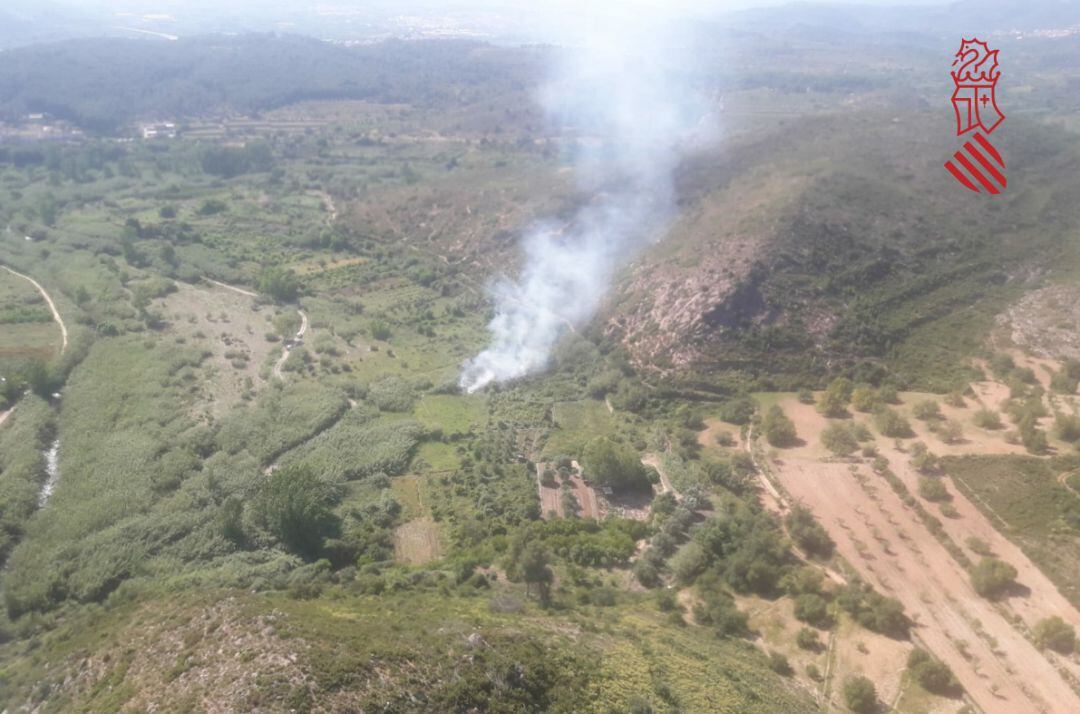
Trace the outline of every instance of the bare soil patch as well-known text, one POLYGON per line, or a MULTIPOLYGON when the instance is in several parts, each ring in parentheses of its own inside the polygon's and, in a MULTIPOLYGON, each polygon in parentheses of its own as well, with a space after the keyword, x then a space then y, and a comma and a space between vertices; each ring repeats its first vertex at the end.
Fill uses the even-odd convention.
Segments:
POLYGON ((438 559, 442 553, 438 525, 429 517, 424 517, 404 523, 395 530, 394 539, 395 559, 399 562, 415 565, 421 565, 438 559))

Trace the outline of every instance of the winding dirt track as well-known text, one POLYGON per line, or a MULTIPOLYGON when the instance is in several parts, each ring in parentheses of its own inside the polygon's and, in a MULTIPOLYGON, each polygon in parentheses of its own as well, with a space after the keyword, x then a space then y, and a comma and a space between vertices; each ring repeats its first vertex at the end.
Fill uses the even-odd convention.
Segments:
MULTIPOLYGON (((283 365, 289 356, 291 351, 290 347, 286 345, 283 350, 283 354, 274 366, 273 371, 273 375, 280 380, 284 381, 283 365)), ((301 320, 301 325, 293 340, 297 341, 302 340, 308 328, 308 318, 305 312, 298 310, 301 320)))
MULTIPOLYGON (((1071 714, 1080 711, 1080 697, 1057 668, 1076 674, 1075 664, 1038 651, 1011 620, 1016 619, 1030 627, 1036 620, 1055 614, 1075 623, 1080 616, 1023 553, 1000 534, 984 516, 954 488, 953 501, 960 518, 943 519, 945 531, 961 546, 970 534, 988 540, 995 552, 1020 570, 1019 583, 1029 590, 996 605, 975 594, 966 571, 922 523, 914 509, 903 502, 883 478, 873 473, 866 464, 822 460, 825 455, 816 442, 826 422, 814 408, 791 398, 782 405, 810 445, 784 450, 769 464, 788 494, 809 506, 836 542, 838 552, 876 589, 899 599, 914 622, 913 634, 927 649, 950 666, 975 704, 986 714, 1040 712, 1071 714)), ((907 464, 908 458, 880 439, 878 449, 888 457, 893 470, 913 493, 918 478, 907 464)))
POLYGON ((66 350, 68 343, 68 332, 66 326, 49 293, 34 278, 16 271, 7 266, 0 266, 8 272, 29 281, 40 293, 50 308, 53 318, 58 324, 60 328, 62 337, 61 354, 66 350))

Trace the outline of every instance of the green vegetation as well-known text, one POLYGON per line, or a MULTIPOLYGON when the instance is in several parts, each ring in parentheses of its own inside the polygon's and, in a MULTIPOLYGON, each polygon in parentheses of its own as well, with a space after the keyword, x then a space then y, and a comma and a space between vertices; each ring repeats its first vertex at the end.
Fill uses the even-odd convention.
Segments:
POLYGON ((832 422, 822 432, 820 437, 822 445, 838 456, 848 456, 859 448, 858 440, 851 426, 842 422, 832 422))
POLYGON ((951 669, 947 665, 920 648, 914 648, 908 656, 907 666, 914 679, 927 691, 938 695, 954 697, 959 695, 961 688, 951 669))
POLYGON ((797 441, 796 429, 793 421, 783 413, 782 409, 777 405, 773 405, 766 411, 762 421, 762 428, 768 442, 772 445, 781 448, 794 445, 797 441))
POLYGON ((853 395, 853 386, 847 378, 838 378, 831 382, 818 402, 818 410, 827 417, 842 417, 846 415, 846 408, 853 395))
POLYGON ((651 484, 637 454, 629 448, 603 437, 599 437, 586 444, 583 454, 583 465, 586 476, 600 485, 611 487, 616 493, 649 491, 651 484))
POLYGON ((45 450, 56 428, 47 404, 37 396, 27 396, 20 401, 17 411, 10 416, 0 431, 0 562, 4 561, 25 532, 28 522, 38 507, 38 494, 46 479, 45 450))
POLYGON ((840 608, 852 615, 856 621, 868 629, 895 638, 906 638, 911 625, 910 620, 904 613, 902 604, 894 598, 883 596, 875 592, 866 583, 854 582, 842 587, 836 594, 836 601, 840 608))
POLYGON ((927 421, 941 419, 942 416, 938 402, 934 400, 923 400, 915 404, 912 408, 912 414, 915 418, 923 421, 927 421))
POLYGON ((979 427, 984 429, 991 430, 1000 429, 1003 425, 999 413, 993 410, 984 408, 976 411, 973 417, 974 424, 979 427))
POLYGON ((951 497, 942 479, 938 477, 922 476, 919 479, 918 491, 920 496, 929 501, 938 502, 947 500, 951 497))
POLYGON ((1018 573, 1015 567, 994 557, 984 557, 971 569, 971 581, 976 592, 982 596, 991 599, 999 599, 1013 587, 1018 573))
POLYGON ((872 714, 878 710, 877 694, 873 684, 870 680, 862 676, 851 676, 844 680, 842 689, 845 705, 857 714, 872 714))
POLYGON ((1075 628, 1058 616, 1052 616, 1041 620, 1033 627, 1033 634, 1036 644, 1041 648, 1048 648, 1065 655, 1071 655, 1076 645, 1076 635, 1075 628))
POLYGON ((871 413, 884 405, 884 401, 877 390, 871 385, 864 384, 856 387, 852 392, 851 403, 854 409, 860 412, 871 413))
POLYGON ((820 651, 823 647, 817 630, 807 627, 802 627, 797 634, 796 641, 799 648, 815 652, 820 651))
POLYGON ((875 425, 879 432, 884 436, 892 438, 909 438, 915 435, 908 421, 898 412, 892 409, 887 408, 883 408, 875 413, 874 418, 875 425))
POLYGON ((331 509, 341 496, 336 485, 322 480, 310 469, 299 467, 284 467, 274 471, 259 484, 252 506, 255 523, 264 528, 291 550, 308 559, 314 558, 321 550, 325 539, 338 534, 340 526, 331 509))
POLYGON ((796 504, 785 518, 785 524, 792 538, 804 551, 813 556, 827 558, 831 556, 835 545, 825 529, 816 520, 810 510, 801 504, 796 504))
MULTIPOLYGON (((1005 275, 1036 274, 1031 253, 1068 265, 1064 236, 1073 206, 1042 200, 1018 201, 1015 221, 961 209, 907 188, 866 144, 880 117, 831 115, 853 80, 795 77, 783 100, 822 113, 782 151, 753 152, 735 175, 726 162, 689 162, 679 188, 693 215, 725 207, 731 185, 774 196, 793 162, 801 176, 812 157, 846 156, 844 173, 813 163, 816 190, 782 194, 762 213, 732 214, 770 249, 745 245, 754 273, 730 272, 734 295, 710 307, 692 340, 646 330, 629 335, 626 310, 664 311, 650 270, 642 273, 649 300, 613 295, 609 314, 566 333, 545 372, 466 396, 455 386, 460 364, 484 345, 491 306, 482 288, 492 268, 510 262, 515 228, 585 201, 556 154, 559 143, 528 103, 548 48, 491 46, 457 41, 348 47, 293 37, 214 37, 159 44, 89 41, 6 52, 0 82, 5 123, 40 110, 90 130, 86 141, 0 146, 0 240, 5 262, 40 279, 55 297, 71 334, 61 359, 57 328, 35 290, 0 280, 0 408, 18 405, 0 431, 0 558, 7 619, 0 617, 1 707, 104 711, 132 708, 199 708, 202 694, 174 697, 177 687, 203 681, 221 710, 660 711, 798 712, 815 707, 784 656, 740 641, 753 633, 735 595, 791 598, 798 619, 825 628, 846 612, 864 628, 903 638, 910 625, 899 602, 856 582, 839 589, 794 557, 784 533, 813 559, 830 559, 835 545, 810 511, 798 505, 781 521, 757 503, 753 458, 728 434, 699 444, 706 417, 753 428, 779 449, 799 444, 793 421, 774 403, 778 389, 793 389, 832 418, 870 412, 883 435, 908 437, 911 426, 894 410, 898 389, 959 390, 975 377, 959 360, 975 353, 992 318, 1021 288, 1005 275), (564 481, 574 458, 611 508, 601 522, 569 513, 588 503, 563 486, 568 517, 542 521, 536 487, 564 481), (190 139, 120 142, 97 139, 148 115, 176 119, 190 139), (46 447, 60 439, 60 479, 46 507, 38 508, 46 447), (639 460, 653 454, 677 490, 649 501, 658 474, 639 460), (300 309, 310 320, 302 345, 285 345, 298 331, 300 309), (668 586, 675 583, 692 588, 692 613, 668 586), (214 678, 259 673, 255 686, 214 678), (1025 228, 1053 214, 1053 230, 1025 228)), ((1015 526, 1021 545, 1070 560, 1080 510, 1056 478, 1078 466, 1061 456, 987 469, 985 480, 945 469, 1015 526), (1029 511, 1054 502, 1037 528, 1029 511)), ((1036 376, 999 356, 990 361, 1015 392, 1006 412, 1029 449, 1046 450, 1036 376)), ((821 441, 840 456, 861 453, 896 487, 863 422, 833 421, 821 441)), ((728 228, 689 226, 642 259, 697 268, 707 240, 728 228)), ((1042 170, 1074 156, 1059 132, 1021 127, 1010 146, 1042 170)), ((947 443, 963 437, 933 403, 912 408, 947 443)), ((926 690, 949 688, 937 662, 908 662, 926 690)), ((853 708, 875 704, 874 688, 848 682, 842 693, 853 708)), ((913 464, 929 474, 942 470, 928 448, 913 445, 913 464)), ((821 651, 819 631, 807 626, 795 638, 800 649, 821 651)), ((1052 380, 1056 392, 1075 391, 1076 370, 1070 365, 1052 380)), ((917 139, 924 117, 894 127, 899 142, 917 139)), ((1071 177, 1048 172, 1054 195, 1070 195, 1071 177)), ((916 503, 920 518, 946 543, 943 525, 916 503)), ((1074 426, 1062 412, 1054 434, 1066 441, 1074 426)), ((1046 624, 1047 648, 1065 636, 1046 624)))
POLYGON ((1080 499, 1058 482, 1058 475, 1075 468, 1075 456, 1059 457, 1049 460, 1026 456, 966 456, 943 458, 943 467, 952 477, 953 484, 967 495, 993 522, 1010 524, 1007 533, 1072 602, 1080 602, 1080 573, 1068 566, 1080 553, 1080 499))

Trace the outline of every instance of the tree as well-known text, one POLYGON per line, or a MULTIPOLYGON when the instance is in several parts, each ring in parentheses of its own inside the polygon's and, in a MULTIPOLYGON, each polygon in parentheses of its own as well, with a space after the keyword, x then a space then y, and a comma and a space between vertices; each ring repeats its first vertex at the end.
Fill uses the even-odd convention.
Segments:
POLYGON ((333 485, 321 479, 310 468, 299 466, 278 468, 260 481, 253 505, 256 522, 272 534, 289 549, 306 558, 313 559, 320 551, 324 538, 335 535, 340 527, 340 521, 330 509, 339 496, 338 489, 333 485))
POLYGON ((938 402, 931 399, 927 399, 916 403, 912 409, 912 413, 915 418, 924 421, 928 421, 942 418, 942 416, 938 402))
POLYGON ((720 418, 724 421, 729 423, 742 425, 748 423, 756 410, 756 404, 752 398, 745 396, 740 396, 725 402, 720 408, 720 418))
POLYGON ((692 540, 684 544, 669 561, 669 566, 672 572, 681 583, 691 583, 707 566, 709 562, 708 554, 699 542, 692 540))
POLYGON ((1080 441, 1080 417, 1061 413, 1057 413, 1055 420, 1055 429, 1059 438, 1067 442, 1073 442, 1080 441))
POLYGON ((802 627, 797 634, 796 641, 799 648, 815 652, 821 650, 822 644, 817 630, 807 627, 802 627))
POLYGON ((775 652, 769 653, 769 666, 772 671, 783 676, 790 676, 793 672, 787 657, 781 653, 775 652))
POLYGON ((909 655, 907 662, 907 666, 913 677, 923 688, 932 693, 945 696, 955 696, 959 693, 960 685, 948 665, 934 657, 924 650, 915 647, 909 655))
POLYGON ((538 540, 532 540, 525 544, 520 554, 518 565, 527 589, 527 593, 531 593, 533 586, 537 588, 538 596, 541 604, 547 605, 550 598, 550 586, 554 577, 553 573, 549 565, 550 557, 543 545, 538 540))
POLYGON ((971 578, 973 587, 979 595, 991 599, 999 598, 1013 586, 1018 572, 1012 565, 993 557, 983 557, 978 564, 971 569, 971 578))
POLYGON ((936 502, 949 500, 950 496, 942 480, 937 477, 923 476, 919 478, 918 490, 921 496, 926 500, 936 502))
POLYGON ((976 411, 973 417, 973 421, 975 425, 983 429, 990 430, 994 430, 1002 428, 1003 424, 999 413, 990 409, 984 408, 976 411))
POLYGON ((828 604, 820 595, 813 593, 805 593, 795 597, 794 608, 794 616, 800 621, 821 627, 828 627, 831 621, 828 609, 828 604))
POLYGON ((824 558, 830 557, 834 547, 834 543, 824 528, 815 519, 810 509, 801 504, 796 504, 785 518, 785 523, 792 538, 807 553, 824 558))
POLYGON ((963 428, 960 422, 954 419, 947 419, 938 426, 937 433, 938 438, 943 442, 947 444, 955 444, 963 441, 963 428))
POLYGON ((876 691, 872 682, 864 676, 852 676, 845 679, 843 685, 843 697, 847 707, 858 714, 873 714, 877 709, 877 700, 876 691))
POLYGON ((858 447, 858 442, 852 431, 846 424, 838 422, 829 425, 821 434, 821 444, 838 456, 845 456, 854 452, 858 447))
POLYGON ((881 434, 884 436, 892 438, 907 438, 913 436, 914 434, 908 421, 900 414, 892 409, 884 408, 876 412, 874 418, 875 424, 881 434))
POLYGON ((1073 626, 1067 623, 1060 616, 1053 616, 1040 620, 1035 626, 1033 632, 1036 643, 1041 648, 1048 648, 1068 656, 1074 651, 1076 643, 1076 633, 1073 626))
POLYGON ((614 442, 604 437, 597 437, 587 443, 583 455, 583 462, 587 475, 599 484, 610 487, 617 492, 647 492, 652 489, 645 469, 636 453, 628 447, 614 442))
POLYGON ((940 471, 940 460, 936 455, 929 451, 928 447, 923 442, 917 442, 912 447, 911 465, 918 471, 923 474, 932 474, 940 471))
POLYGON ((882 406, 883 402, 878 393, 871 385, 860 385, 853 390, 851 402, 853 407, 857 411, 869 413, 874 411, 882 406))
POLYGON ((772 405, 766 412, 762 422, 762 428, 769 443, 774 446, 781 448, 794 445, 797 440, 795 425, 793 421, 785 415, 782 409, 777 405, 772 405))
POLYGON ((299 280, 293 271, 279 267, 267 267, 261 273, 257 283, 257 289, 261 292, 280 302, 290 302, 295 300, 298 295, 300 286, 299 280))
POLYGON ((836 378, 828 387, 819 400, 818 409, 823 415, 830 417, 843 417, 846 413, 846 406, 851 398, 853 389, 850 381, 845 378, 836 378))

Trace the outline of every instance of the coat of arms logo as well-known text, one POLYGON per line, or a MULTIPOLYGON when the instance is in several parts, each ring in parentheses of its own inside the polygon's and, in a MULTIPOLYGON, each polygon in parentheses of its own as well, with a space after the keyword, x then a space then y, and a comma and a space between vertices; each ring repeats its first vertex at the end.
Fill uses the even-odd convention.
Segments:
POLYGON ((979 193, 998 194, 1008 185, 1004 174, 1005 164, 1000 154, 987 138, 1006 118, 996 103, 996 88, 1001 75, 998 63, 999 50, 992 50, 986 42, 973 38, 962 40, 960 48, 955 55, 951 75, 955 88, 951 98, 957 122, 957 137, 973 132, 970 138, 945 166, 957 181, 970 190, 979 193))

